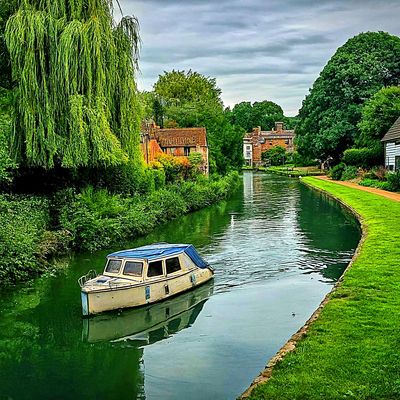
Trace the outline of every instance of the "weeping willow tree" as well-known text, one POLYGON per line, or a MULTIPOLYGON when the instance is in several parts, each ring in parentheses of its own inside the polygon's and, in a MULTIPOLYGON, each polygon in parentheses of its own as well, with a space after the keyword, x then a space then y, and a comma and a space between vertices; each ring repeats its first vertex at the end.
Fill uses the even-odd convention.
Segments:
POLYGON ((115 166, 129 161, 141 166, 139 143, 140 109, 135 79, 140 42, 137 20, 133 17, 124 17, 119 24, 114 23, 112 0, 21 0, 19 10, 8 20, 5 33, 6 43, 11 57, 13 78, 17 82, 14 124, 11 139, 11 149, 16 160, 30 166, 42 167, 48 169, 58 166, 69 168, 107 166, 115 166))

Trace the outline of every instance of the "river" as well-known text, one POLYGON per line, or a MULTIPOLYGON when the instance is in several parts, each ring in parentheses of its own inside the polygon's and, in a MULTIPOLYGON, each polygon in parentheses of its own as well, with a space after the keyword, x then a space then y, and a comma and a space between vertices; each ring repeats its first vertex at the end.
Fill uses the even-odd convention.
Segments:
POLYGON ((160 241, 194 244, 202 255, 216 270, 214 282, 165 302, 143 308, 106 314, 88 319, 81 318, 78 278, 90 269, 102 270, 106 253, 119 250, 121 246, 93 254, 77 254, 59 262, 59 272, 41 277, 28 284, 0 292, 0 399, 191 399, 234 399, 245 389, 287 339, 304 324, 340 276, 351 258, 360 238, 359 225, 353 216, 336 202, 292 179, 273 175, 244 172, 242 187, 230 200, 164 224, 147 236, 123 245, 128 248, 160 241))

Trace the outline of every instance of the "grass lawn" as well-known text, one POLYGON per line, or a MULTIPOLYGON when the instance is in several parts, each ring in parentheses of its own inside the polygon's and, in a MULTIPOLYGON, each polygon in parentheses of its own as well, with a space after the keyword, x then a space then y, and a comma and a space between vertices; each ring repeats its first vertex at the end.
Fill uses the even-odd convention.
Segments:
POLYGON ((296 349, 275 366, 270 380, 254 389, 250 399, 302 399, 306 400, 351 399, 400 399, 400 203, 366 192, 313 178, 303 178, 304 182, 329 192, 350 206, 361 215, 367 235, 359 255, 334 293, 330 294, 330 299, 317 320, 311 326, 306 336, 298 342, 296 349))

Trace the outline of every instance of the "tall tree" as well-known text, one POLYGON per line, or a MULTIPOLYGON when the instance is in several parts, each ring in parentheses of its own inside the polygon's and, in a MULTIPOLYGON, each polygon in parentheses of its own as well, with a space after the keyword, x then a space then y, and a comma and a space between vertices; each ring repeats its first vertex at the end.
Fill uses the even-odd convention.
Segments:
POLYGON ((15 12, 18 6, 18 0, 1 0, 0 5, 0 87, 5 89, 9 89, 12 87, 11 72, 11 65, 10 58, 6 44, 4 36, 7 21, 11 15, 15 12))
POLYGON ((125 17, 115 26, 112 15, 112 2, 105 0, 88 1, 84 0, 23 0, 19 9, 7 22, 5 37, 12 64, 13 77, 17 85, 14 125, 11 137, 11 146, 15 158, 25 164, 49 169, 57 165, 68 167, 117 165, 126 161, 140 162, 139 137, 140 113, 134 76, 137 64, 139 44, 138 23, 134 17, 125 17))
POLYGON ((385 134, 396 120, 400 117, 400 86, 394 86, 381 89, 369 100, 364 105, 362 109, 362 115, 361 120, 358 126, 360 130, 360 137, 357 139, 356 144, 361 147, 376 148, 382 148, 382 145, 380 141, 385 134))
POLYGON ((300 120, 296 128, 296 139, 299 152, 308 156, 323 158, 331 156, 337 159, 344 150, 353 144, 359 133, 357 125, 361 117, 361 111, 363 103, 384 86, 399 85, 400 81, 400 38, 381 32, 370 32, 360 34, 352 38, 339 48, 324 68, 307 96, 299 113, 300 120))
POLYGON ((261 126, 265 130, 270 130, 274 128, 274 124, 278 121, 282 121, 284 117, 283 111, 281 107, 275 103, 271 101, 265 100, 261 102, 257 102, 253 103, 253 109, 252 114, 253 122, 254 126, 261 126))
POLYGON ((235 105, 230 113, 230 119, 232 123, 241 127, 247 132, 251 132, 254 127, 260 126, 262 130, 270 130, 274 128, 275 122, 282 121, 288 123, 289 129, 293 127, 293 121, 290 117, 285 117, 282 108, 277 104, 271 101, 265 100, 264 101, 251 103, 249 102, 242 102, 235 105))

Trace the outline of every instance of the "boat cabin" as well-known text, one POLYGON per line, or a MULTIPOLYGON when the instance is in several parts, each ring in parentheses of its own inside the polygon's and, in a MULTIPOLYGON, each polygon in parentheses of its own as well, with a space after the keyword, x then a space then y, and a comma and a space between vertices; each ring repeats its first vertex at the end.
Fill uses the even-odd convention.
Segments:
POLYGON ((95 314, 99 312, 122 308, 134 307, 159 301, 195 287, 213 278, 213 271, 209 264, 203 260, 192 245, 184 244, 155 243, 155 244, 128 250, 124 250, 109 254, 107 260, 103 274, 98 276, 93 270, 78 280, 81 287, 82 308, 83 315, 95 314))

